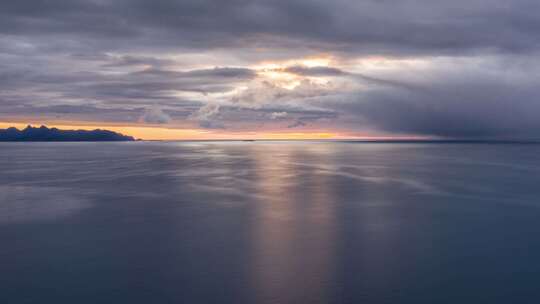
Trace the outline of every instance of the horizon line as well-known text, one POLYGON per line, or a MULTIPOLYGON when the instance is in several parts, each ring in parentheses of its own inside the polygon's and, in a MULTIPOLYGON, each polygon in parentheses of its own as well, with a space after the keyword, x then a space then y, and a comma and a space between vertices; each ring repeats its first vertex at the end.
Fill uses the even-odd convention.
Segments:
MULTIPOLYGON (((262 135, 270 133, 270 134, 284 136, 279 138, 265 137, 258 138, 247 136, 243 138, 241 134, 235 135, 238 137, 224 137, 223 135, 215 138, 189 138, 185 137, 173 138, 142 138, 128 132, 121 132, 130 129, 163 129, 158 127, 146 126, 139 127, 133 126, 108 126, 86 125, 58 125, 52 124, 50 127, 45 124, 19 123, 4 123, 0 122, 0 129, 4 129, 14 128, 18 130, 23 130, 28 127, 37 128, 43 127, 51 129, 68 130, 102 130, 118 132, 122 135, 135 137, 135 141, 160 142, 218 142, 222 141, 239 142, 268 141, 309 141, 328 142, 387 143, 540 143, 540 139, 532 138, 508 138, 478 137, 474 138, 458 137, 431 137, 409 136, 381 136, 347 137, 342 135, 334 138, 330 137, 309 137, 310 135, 333 134, 328 132, 307 132, 303 133, 297 132, 261 132, 262 135), (305 137, 292 136, 287 139, 286 134, 298 135, 300 134, 305 137), (61 127, 68 127, 67 129, 61 127)), ((174 129, 162 128, 166 130, 175 130, 182 133, 183 129, 174 129)))

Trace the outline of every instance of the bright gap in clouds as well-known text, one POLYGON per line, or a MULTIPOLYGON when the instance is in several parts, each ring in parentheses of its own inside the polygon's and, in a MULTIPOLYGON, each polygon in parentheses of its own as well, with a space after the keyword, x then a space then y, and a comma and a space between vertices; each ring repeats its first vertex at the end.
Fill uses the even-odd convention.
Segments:
MULTIPOLYGON (((296 59, 280 61, 264 61, 250 67, 257 71, 257 75, 261 77, 264 80, 268 81, 277 86, 289 90, 293 90, 301 84, 302 79, 306 79, 306 77, 301 77, 298 75, 286 71, 287 67, 302 66, 307 68, 322 67, 328 67, 334 59, 329 55, 325 55, 323 56, 314 56, 300 59, 296 59)), ((328 83, 320 77, 311 77, 315 82, 322 83, 328 83)))

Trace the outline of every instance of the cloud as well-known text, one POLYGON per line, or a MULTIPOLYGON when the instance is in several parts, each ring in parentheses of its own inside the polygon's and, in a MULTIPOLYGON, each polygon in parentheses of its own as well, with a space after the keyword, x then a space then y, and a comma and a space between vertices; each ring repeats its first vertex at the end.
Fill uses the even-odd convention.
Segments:
POLYGON ((337 68, 324 66, 318 66, 312 67, 297 65, 291 66, 284 69, 282 71, 302 76, 313 77, 346 77, 371 84, 384 86, 409 88, 416 89, 420 89, 420 87, 414 85, 403 81, 399 81, 384 79, 355 72, 347 72, 337 68))
POLYGON ((285 72, 305 76, 340 76, 347 75, 347 73, 337 68, 322 66, 314 67, 310 67, 298 65, 291 66, 282 70, 285 72))
POLYGON ((224 81, 247 80, 255 78, 256 74, 253 70, 245 68, 223 67, 215 67, 211 69, 201 69, 186 71, 179 71, 167 70, 152 68, 136 72, 134 75, 146 77, 165 77, 177 79, 188 79, 203 80, 224 81))
POLYGON ((293 107, 298 106, 304 109, 314 109, 305 102, 309 99, 331 94, 334 89, 331 84, 323 83, 325 84, 317 83, 308 79, 303 79, 295 83, 293 88, 283 87, 289 83, 283 84, 264 79, 258 79, 248 83, 243 90, 239 91, 231 97, 229 101, 235 106, 253 109, 262 109, 268 106, 278 106, 284 110, 293 107))
POLYGON ((97 59, 106 59, 109 61, 101 66, 109 68, 132 67, 143 66, 156 68, 160 68, 165 66, 175 64, 174 60, 165 59, 152 57, 148 56, 120 55, 121 56, 115 56, 97 57, 97 59))
POLYGON ((200 126, 204 128, 213 129, 224 129, 225 125, 220 121, 217 120, 217 116, 219 115, 220 111, 220 105, 215 103, 209 103, 199 108, 199 110, 191 115, 189 119, 197 120, 200 126))
POLYGON ((225 124, 224 126, 223 122, 218 121, 206 120, 201 120, 199 123, 199 124, 202 128, 211 129, 226 129, 225 124))
POLYGON ((287 117, 288 113, 286 112, 274 112, 270 114, 270 118, 275 120, 276 119, 281 119, 287 117))
POLYGON ((307 125, 306 123, 300 120, 297 120, 291 124, 286 127, 289 128, 295 128, 302 127, 307 125))
POLYGON ((128 1, 101 1, 85 0, 41 1, 21 0, 16 2, 4 0, 0 5, 0 34, 30 37, 41 43, 59 42, 72 48, 92 47, 110 50, 172 48, 267 47, 297 47, 295 41, 308 46, 331 51, 395 54, 443 53, 447 54, 490 49, 502 52, 521 52, 539 49, 539 44, 536 39, 540 22, 534 12, 538 11, 540 4, 533 0, 516 0, 511 2, 478 0, 458 0, 453 2, 404 0, 400 1, 362 1, 340 0, 333 1, 309 0, 258 0, 254 1, 236 0, 224 2, 217 0, 198 1, 188 0, 161 0, 151 5, 142 0, 128 1), (80 39, 72 39, 83 36, 85 43, 80 39))
POLYGON ((198 119, 205 120, 209 119, 215 116, 219 113, 220 108, 220 104, 210 103, 201 107, 198 111, 194 116, 198 119))
POLYGON ((142 115, 141 120, 147 123, 158 124, 165 124, 170 122, 171 121, 171 117, 167 114, 160 108, 156 106, 153 107, 145 110, 144 114, 142 115))
POLYGON ((538 80, 531 76, 539 73, 538 67, 531 67, 524 71, 517 60, 512 67, 500 61, 470 62, 468 69, 456 64, 453 59, 425 73, 428 77, 415 79, 413 75, 401 85, 372 87, 368 90, 345 93, 339 100, 320 101, 321 105, 334 109, 339 109, 340 113, 350 118, 347 127, 358 130, 368 128, 395 133, 414 134, 458 138, 540 138, 540 122, 535 114, 540 112, 540 92, 538 80), (501 77, 501 73, 504 68, 506 77, 501 77))
POLYGON ((528 93, 506 88, 498 87, 495 83, 487 87, 482 88, 478 87, 474 88, 464 84, 460 84, 457 89, 461 91, 457 94, 444 89, 438 89, 432 94, 426 94, 417 91, 408 93, 396 91, 376 92, 358 96, 358 102, 343 106, 367 120, 369 125, 385 131, 401 133, 431 135, 446 137, 465 138, 499 137, 516 138, 540 137, 540 122, 529 113, 538 113, 540 106, 537 101, 531 101, 530 88, 524 88, 528 93), (479 90, 489 90, 487 94, 479 90))

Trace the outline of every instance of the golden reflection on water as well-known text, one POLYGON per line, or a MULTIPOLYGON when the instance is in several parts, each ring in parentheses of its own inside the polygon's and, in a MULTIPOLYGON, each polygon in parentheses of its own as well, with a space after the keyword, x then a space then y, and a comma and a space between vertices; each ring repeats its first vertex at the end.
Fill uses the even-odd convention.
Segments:
POLYGON ((324 302, 327 298, 328 284, 332 281, 335 251, 335 207, 332 189, 329 185, 329 175, 307 173, 294 164, 305 158, 316 158, 321 162, 331 165, 326 149, 331 147, 323 145, 307 151, 295 145, 286 145, 265 149, 256 146, 251 151, 257 171, 256 190, 261 198, 256 204, 253 232, 254 252, 253 263, 253 275, 256 303, 299 303, 307 300, 311 303, 324 302))

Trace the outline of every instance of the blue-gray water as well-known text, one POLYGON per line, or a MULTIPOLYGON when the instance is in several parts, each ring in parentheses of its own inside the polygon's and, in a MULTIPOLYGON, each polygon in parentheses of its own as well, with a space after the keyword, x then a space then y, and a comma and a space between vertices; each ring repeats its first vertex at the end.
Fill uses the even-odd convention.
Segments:
POLYGON ((0 143, 0 303, 254 303, 539 303, 540 293, 540 145, 440 144, 384 144, 280 142, 232 142, 172 143, 135 142, 127 143, 0 143))

